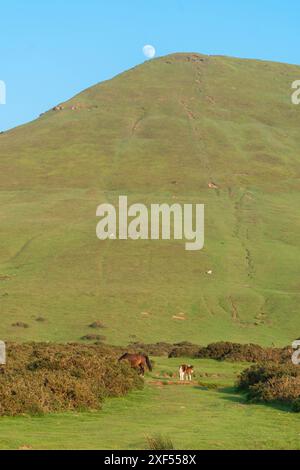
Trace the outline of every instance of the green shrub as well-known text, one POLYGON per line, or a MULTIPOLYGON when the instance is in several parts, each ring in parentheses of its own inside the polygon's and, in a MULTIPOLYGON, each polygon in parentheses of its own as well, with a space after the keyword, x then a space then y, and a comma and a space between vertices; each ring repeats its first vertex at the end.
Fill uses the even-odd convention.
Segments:
POLYGON ((107 338, 103 335, 95 334, 88 334, 82 337, 81 336, 81 340, 86 341, 105 341, 106 339, 107 338))
POLYGON ((293 410, 297 409, 300 398, 300 368, 291 364, 274 364, 269 363, 263 364, 255 365, 245 370, 240 374, 237 385, 239 389, 247 392, 247 397, 249 401, 258 402, 280 402, 292 406, 293 410))
POLYGON ((198 356, 198 354, 200 347, 191 343, 187 342, 182 342, 180 343, 175 343, 173 347, 169 354, 169 358, 176 357, 187 357, 194 358, 198 356))
POLYGON ((200 348, 196 356, 199 358, 209 358, 224 361, 222 360, 253 362, 271 361, 274 362, 285 362, 290 360, 292 352, 291 348, 264 348, 255 344, 243 344, 227 342, 210 343, 207 347, 200 348))
POLYGON ((139 342, 133 342, 128 345, 128 349, 133 352, 138 352, 149 355, 154 356, 168 356, 171 350, 173 349, 174 345, 168 343, 162 342, 160 342, 152 344, 147 344, 139 342))

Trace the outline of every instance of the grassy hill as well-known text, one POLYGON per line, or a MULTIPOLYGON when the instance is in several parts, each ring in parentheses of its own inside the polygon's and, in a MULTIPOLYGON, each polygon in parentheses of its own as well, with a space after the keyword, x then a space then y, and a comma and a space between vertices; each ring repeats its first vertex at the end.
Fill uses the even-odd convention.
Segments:
POLYGON ((15 340, 76 341, 92 331, 87 325, 99 319, 106 327, 101 333, 112 343, 123 344, 135 340, 147 342, 189 340, 200 343, 221 340, 283 345, 300 336, 299 300, 300 228, 299 208, 300 204, 300 108, 291 104, 291 83, 300 77, 300 67, 276 63, 192 54, 175 54, 153 60, 89 89, 30 123, 0 135, 0 338, 15 340), (199 252, 186 252, 182 241, 99 241, 96 237, 96 207, 103 202, 117 203, 119 194, 128 195, 129 203, 204 203, 206 207, 205 248, 199 252), (213 180, 219 189, 211 189, 207 186, 213 180), (28 329, 12 325, 19 322, 28 329), (184 313, 183 320, 177 319, 179 313, 184 313))

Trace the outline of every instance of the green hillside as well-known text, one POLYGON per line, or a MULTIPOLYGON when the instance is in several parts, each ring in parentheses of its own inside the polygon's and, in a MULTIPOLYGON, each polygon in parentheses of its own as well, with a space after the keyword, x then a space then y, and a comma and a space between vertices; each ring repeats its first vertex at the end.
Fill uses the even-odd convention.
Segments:
POLYGON ((276 63, 192 54, 175 54, 148 62, 83 92, 54 110, 49 111, 33 122, 0 135, 0 338, 15 340, 77 341, 84 335, 95 332, 87 326, 98 319, 107 327, 100 331, 111 343, 124 344, 134 340, 149 342, 164 340, 172 342, 186 340, 201 343, 222 340, 282 345, 300 337, 299 293, 300 237, 300 108, 291 104, 291 83, 300 77, 300 67, 276 63), (184 251, 184 241, 101 241, 96 238, 96 207, 103 202, 117 203, 118 195, 128 195, 129 203, 202 203, 206 205, 205 248, 197 253, 184 251), (209 189, 209 182, 217 183, 218 189, 209 189), (28 328, 12 325, 19 322, 27 323, 28 328))

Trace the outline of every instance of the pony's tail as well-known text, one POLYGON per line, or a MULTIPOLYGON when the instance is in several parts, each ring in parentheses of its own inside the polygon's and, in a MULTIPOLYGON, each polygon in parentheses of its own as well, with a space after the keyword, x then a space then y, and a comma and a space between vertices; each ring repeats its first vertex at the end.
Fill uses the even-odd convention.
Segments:
POLYGON ((148 356, 146 355, 145 354, 146 363, 150 372, 152 371, 152 365, 148 356))
POLYGON ((119 362, 126 358, 127 357, 127 353, 123 354, 118 360, 118 362, 119 362))

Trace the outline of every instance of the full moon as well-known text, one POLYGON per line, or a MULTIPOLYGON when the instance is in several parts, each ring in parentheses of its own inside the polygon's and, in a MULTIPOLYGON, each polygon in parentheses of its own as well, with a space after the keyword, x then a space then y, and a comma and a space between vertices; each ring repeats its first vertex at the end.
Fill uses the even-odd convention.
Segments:
POLYGON ((154 57, 156 53, 156 52, 155 48, 151 45, 145 45, 143 48, 143 52, 146 58, 147 57, 149 59, 155 58, 154 57))

